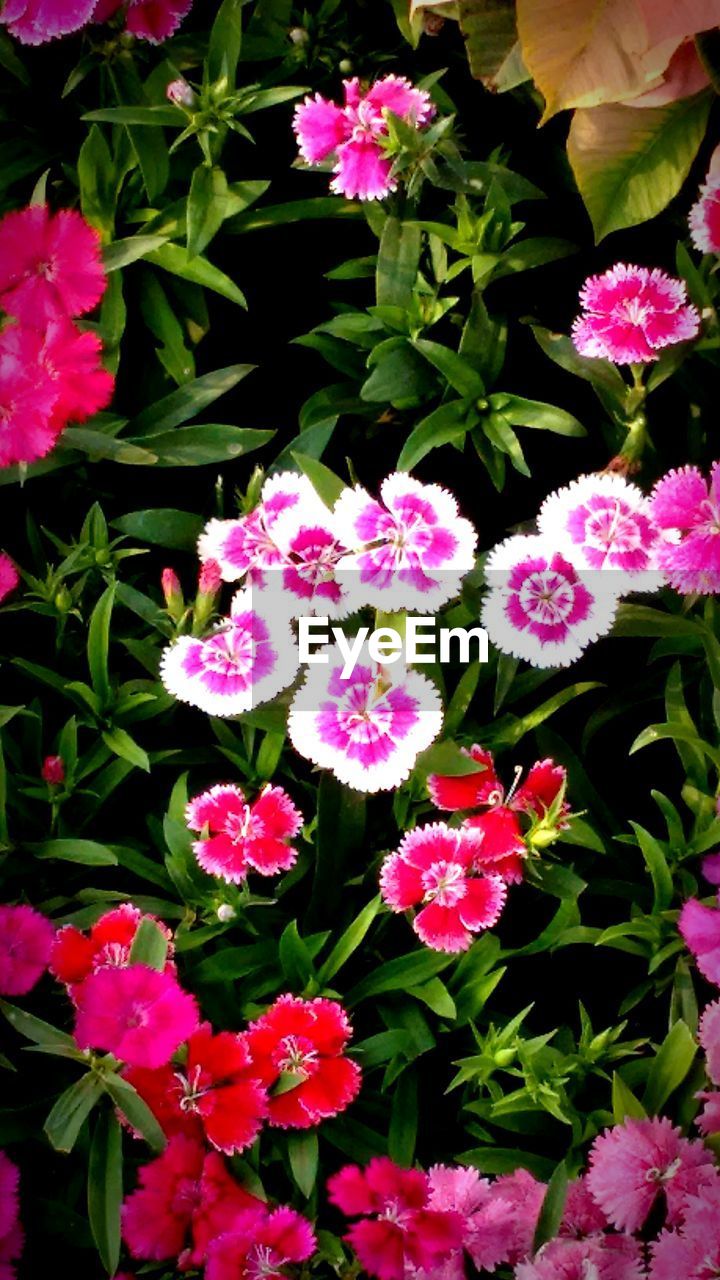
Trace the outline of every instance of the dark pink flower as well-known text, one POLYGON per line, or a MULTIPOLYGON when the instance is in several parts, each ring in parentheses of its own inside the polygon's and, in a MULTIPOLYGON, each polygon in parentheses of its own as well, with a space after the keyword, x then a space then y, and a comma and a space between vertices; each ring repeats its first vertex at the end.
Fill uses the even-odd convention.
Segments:
POLYGON ((317 1242, 310 1223, 293 1209, 283 1206, 270 1211, 265 1207, 259 1207, 240 1216, 228 1232, 210 1243, 204 1280, 261 1280, 283 1280, 288 1275, 287 1264, 305 1262, 315 1251, 317 1242))
POLYGON ((669 1226, 682 1222, 684 1202, 689 1195, 697 1194, 700 1188, 717 1181, 718 1175, 710 1154, 701 1142, 686 1139, 667 1117, 647 1119, 629 1119, 597 1138, 591 1150, 587 1184, 591 1193, 616 1229, 632 1232, 642 1227, 658 1197, 664 1195, 669 1226))
POLYGON ((617 264, 602 275, 589 278, 581 291, 580 301, 583 312, 573 324, 573 340, 578 351, 584 356, 608 359, 618 364, 642 363, 657 360, 663 347, 690 340, 697 335, 700 325, 699 312, 688 302, 685 282, 669 276, 661 270, 621 264, 617 264))
POLYGON ((716 985, 720 986, 720 911, 715 907, 707 907, 696 899, 690 899, 683 905, 678 922, 679 930, 686 944, 695 957, 698 968, 705 978, 716 985))
POLYGON ((506 886, 500 876, 481 874, 482 834, 470 828, 451 828, 442 822, 408 831, 397 850, 386 858, 381 869, 380 885, 383 898, 393 911, 401 912, 420 907, 413 921, 413 928, 422 941, 435 950, 454 952, 466 950, 473 940, 473 934, 492 927, 499 918, 505 901, 506 886))
POLYGON ((219 563, 211 558, 201 564, 200 571, 198 577, 198 590, 201 594, 210 595, 215 595, 220 588, 222 581, 222 575, 219 563))
POLYGON ((515 1270, 515 1280, 589 1280, 589 1276, 596 1280, 644 1280, 645 1274, 641 1245, 629 1235, 598 1235, 581 1240, 561 1239, 551 1240, 540 1249, 533 1260, 522 1263, 515 1270))
POLYGON ((692 242, 697 249, 704 253, 720 254, 720 177, 709 175, 706 183, 700 188, 698 201, 692 207, 689 217, 689 225, 692 242))
POLYGON ((335 1001, 322 998, 307 1000, 284 994, 258 1019, 251 1023, 246 1034, 255 1073, 261 1082, 269 1091, 269 1123, 284 1128, 310 1128, 346 1109, 359 1092, 361 1081, 360 1067, 343 1053, 352 1033, 351 1025, 341 1005, 335 1001), (283 1084, 282 1090, 274 1091, 277 1084, 283 1084))
POLYGON ((6 24, 11 35, 23 44, 37 45, 79 30, 90 20, 97 0, 5 0, 0 15, 0 23, 6 24))
POLYGON ((651 1247, 652 1258, 648 1275, 650 1280, 711 1280, 720 1273, 720 1188, 717 1183, 703 1188, 695 1195, 688 1198, 684 1210, 684 1220, 679 1229, 674 1231, 664 1231, 651 1247))
POLYGON ((0 994, 14 996, 27 994, 36 984, 47 968, 54 935, 54 927, 47 918, 28 905, 0 905, 0 994))
POLYGON ((29 326, 42 330, 52 320, 82 315, 96 307, 105 290, 106 277, 101 260, 99 235, 76 210, 63 209, 53 215, 46 205, 33 205, 7 214, 0 223, 0 308, 29 326))
POLYGON ((41 361, 42 336, 32 329, 19 325, 9 325, 0 331, 0 468, 19 463, 29 463, 45 456, 55 445, 61 426, 54 415, 59 399, 59 387, 41 361))
POLYGON ((252 804, 248 804, 240 788, 231 784, 220 784, 194 798, 187 806, 186 819, 188 827, 204 836, 192 844, 198 861, 204 870, 231 883, 240 883, 252 869, 263 875, 272 875, 290 868, 297 858, 297 851, 290 842, 302 828, 303 817, 281 787, 266 786, 252 804))
POLYGON ((17 568, 11 558, 5 552, 0 552, 0 603, 17 588, 20 578, 17 568))
POLYGON ((713 1084, 720 1085, 720 1000, 716 1000, 705 1008, 700 1024, 699 1038, 706 1055, 707 1072, 713 1084))
POLYGON ((82 423, 109 404, 114 390, 114 376, 101 366, 102 345, 98 335, 89 331, 82 332, 68 319, 61 318, 48 322, 40 359, 56 388, 58 397, 53 413, 53 421, 59 432, 69 422, 82 423))
POLYGON ((194 997, 183 991, 174 977, 139 964, 133 964, 123 968, 103 967, 90 974, 78 987, 75 1037, 80 1047, 109 1051, 130 1066, 158 1067, 167 1063, 175 1051, 195 1030, 198 1024, 198 1011, 194 997))
POLYGON ((15 1280, 15 1269, 13 1265, 20 1257, 24 1241, 24 1234, 19 1218, 19 1202, 18 1198, 19 1180, 19 1172, 17 1168, 4 1153, 0 1151, 0 1280, 15 1280))
POLYGON ((378 1157, 371 1160, 365 1169, 348 1165, 328 1181, 328 1198, 347 1215, 362 1219, 352 1224, 346 1238, 355 1251, 364 1270, 378 1280, 402 1280, 416 1268, 430 1272, 452 1252, 463 1247, 464 1223, 461 1213, 451 1210, 430 1208, 431 1187, 428 1175, 417 1170, 404 1170, 385 1157, 378 1157))
MULTIPOLYGON (((173 35, 192 7, 192 0, 127 0, 125 11, 125 28, 129 33, 155 44, 160 43, 173 35)), ((104 22, 113 16, 124 4, 126 0, 98 0, 93 16, 95 22, 104 22)))
POLYGON ((712 465, 709 483, 695 466, 686 466, 669 472, 656 485, 651 496, 651 516, 663 535, 658 556, 660 567, 675 590, 685 593, 716 594, 720 588, 720 461, 712 465))
POLYGON ((381 142, 389 133, 385 114, 388 110, 419 129, 432 118, 435 109, 425 91, 417 89, 401 76, 389 75, 378 80, 364 92, 357 79, 343 81, 345 100, 342 107, 317 95, 307 98, 295 111, 294 128, 301 156, 310 164, 318 164, 334 156, 334 178, 330 186, 334 192, 363 200, 383 198, 397 186, 391 175, 392 164, 381 142))
POLYGON ((50 785, 55 786, 61 785, 65 780, 65 767, 62 757, 58 755, 49 755, 44 758, 41 770, 41 776, 43 780, 50 785))

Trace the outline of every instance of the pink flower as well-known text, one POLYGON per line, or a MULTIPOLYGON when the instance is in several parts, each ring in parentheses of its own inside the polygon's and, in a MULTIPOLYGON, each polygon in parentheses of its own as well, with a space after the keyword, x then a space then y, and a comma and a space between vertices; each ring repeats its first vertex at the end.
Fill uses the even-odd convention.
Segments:
POLYGON ((229 1231, 214 1240, 209 1248, 205 1280, 254 1280, 261 1277, 265 1280, 283 1280, 289 1273, 286 1269, 288 1264, 303 1262, 310 1258, 316 1249, 317 1241, 310 1224, 305 1218, 289 1207, 282 1206, 272 1211, 263 1206, 241 1215, 229 1231))
POLYGON ((212 519, 205 528, 198 541, 198 553, 202 561, 213 560, 218 562, 224 581, 237 581, 248 575, 248 582, 254 586, 262 584, 264 571, 281 567, 285 560, 284 552, 275 540, 275 525, 280 515, 290 512, 302 512, 304 519, 314 520, 321 517, 325 509, 307 478, 292 472, 282 472, 267 478, 262 487, 259 504, 248 514, 232 520, 212 519))
POLYGON ((656 1242, 651 1245, 652 1257, 649 1273, 649 1280, 709 1280, 720 1273, 720 1188, 715 1184, 703 1188, 695 1195, 689 1197, 685 1204, 684 1221, 677 1231, 664 1231, 656 1242))
POLYGON ((428 1175, 417 1170, 404 1170, 385 1157, 378 1157, 371 1160, 364 1170, 357 1166, 346 1166, 328 1181, 328 1198, 350 1217, 361 1217, 361 1221, 352 1224, 346 1238, 355 1251, 364 1270, 379 1280, 403 1280, 413 1266, 436 1274, 434 1269, 452 1252, 462 1248, 464 1226, 461 1214, 451 1210, 438 1210, 430 1207, 430 1182, 428 1175))
POLYGON ((580 302, 583 312, 574 322, 572 334, 575 347, 583 356, 608 359, 618 364, 643 363, 657 360, 663 348, 697 337, 701 319, 696 309, 688 303, 686 286, 683 281, 671 277, 661 270, 618 264, 602 275, 590 277, 581 291, 580 302))
POLYGON ((90 974, 78 988, 75 1037, 80 1047, 109 1051, 130 1066, 158 1067, 167 1063, 175 1051, 195 1030, 198 1024, 198 1011, 194 997, 182 991, 174 977, 139 964, 133 964, 123 968, 103 967, 90 974))
POLYGON ((697 249, 704 253, 720 254, 720 176, 709 175, 705 184, 700 187, 699 198, 690 211, 689 225, 692 242, 697 249))
POLYGON ((702 875, 709 883, 715 886, 720 886, 720 852, 716 852, 705 856, 702 863, 702 875))
POLYGON ((101 260, 99 235, 77 211, 65 209, 52 214, 46 205, 33 205, 8 214, 0 221, 0 308, 30 326, 42 329, 52 320, 82 315, 96 307, 105 290, 106 278, 101 260))
POLYGON ((678 928, 686 944, 695 957, 698 968, 705 978, 716 985, 720 986, 720 911, 715 907, 707 907, 695 899, 690 899, 683 905, 678 922, 678 928))
POLYGON ((19 1218, 19 1202, 18 1198, 19 1178, 19 1171, 6 1155, 0 1151, 0 1280, 15 1280, 15 1270, 12 1264, 19 1259, 24 1241, 24 1234, 19 1218))
POLYGON ((134 1259, 159 1261, 176 1258, 181 1269, 200 1267, 205 1260, 209 1246, 216 1237, 231 1228, 239 1217, 260 1204, 231 1177, 221 1157, 215 1152, 207 1153, 200 1142, 179 1135, 171 1138, 160 1156, 142 1167, 139 1173, 140 1187, 124 1199, 122 1213, 122 1237, 134 1259))
POLYGON ((245 879, 252 868, 263 875, 272 875, 289 869, 296 861, 297 851, 289 842, 302 828, 303 818, 283 789, 267 785, 252 804, 248 804, 241 789, 233 784, 220 784, 194 798, 187 806, 186 823, 193 831, 208 833, 192 844, 199 863, 205 871, 232 883, 239 883, 245 879))
POLYGON ((595 1235, 583 1240, 557 1239, 546 1243, 535 1256, 534 1260, 521 1263, 515 1270, 515 1280, 587 1280, 592 1276, 594 1280, 644 1280, 645 1275, 641 1245, 629 1235, 595 1235))
POLYGON ((697 467, 687 466, 669 472, 656 485, 651 496, 651 515, 665 537, 659 553, 660 566, 675 590, 685 593, 716 594, 720 588, 720 461, 712 465, 709 484, 697 467))
POLYGON ((47 918, 28 905, 0 905, 0 994, 14 996, 27 994, 37 983, 47 968, 54 935, 54 927, 47 918))
POLYGON ((486 577, 490 588, 482 607, 481 621, 492 641, 500 651, 528 661, 531 665, 542 668, 568 666, 579 658, 587 645, 610 631, 616 610, 618 585, 613 574, 602 574, 576 567, 557 550, 551 540, 536 536, 518 535, 507 539, 492 550, 486 562, 486 577))
POLYGON ((51 786, 60 786, 65 780, 65 767, 62 757, 58 755, 47 755, 44 760, 41 769, 41 778, 51 786))
POLYGON ((509 1174, 497 1178, 490 1186, 487 1198, 480 1210, 472 1216, 469 1224, 470 1230, 464 1245, 478 1270, 493 1270, 502 1263, 517 1264, 530 1250, 535 1233, 540 1212, 547 1188, 525 1169, 520 1168, 509 1174))
POLYGON ((615 570, 618 578, 618 591, 655 591, 663 585, 663 577, 657 570, 658 531, 652 521, 649 501, 642 491, 617 474, 585 475, 548 497, 542 505, 538 518, 538 531, 560 552, 580 568, 595 570, 615 570))
POLYGON ((288 721, 288 733, 294 749, 320 767, 330 769, 340 781, 357 790, 371 792, 395 788, 408 777, 417 757, 437 736, 442 726, 441 700, 434 685, 414 671, 406 671, 390 680, 366 666, 358 665, 347 679, 342 678, 343 665, 332 661, 326 666, 313 666, 291 703, 288 721))
POLYGON ((343 1053, 352 1033, 351 1025, 341 1005, 328 999, 305 1000, 284 994, 258 1019, 249 1025, 247 1036, 254 1072, 269 1092, 269 1124, 284 1128, 307 1129, 345 1110, 358 1094, 361 1083, 360 1067, 343 1053), (279 1083, 284 1087, 276 1092, 279 1083))
POLYGON ((0 17, 0 23, 6 24, 11 35, 23 44, 36 45, 79 30, 90 20, 97 0, 5 0, 0 17))
POLYGON ((43 367, 47 371, 57 390, 58 398, 53 411, 53 421, 59 432, 69 421, 82 423, 109 404, 114 390, 114 377, 101 366, 102 345, 99 337, 90 331, 82 332, 68 319, 62 317, 48 323, 40 357, 43 367))
POLYGON ((682 1220, 685 1199, 718 1177, 710 1155, 701 1142, 685 1139, 667 1117, 647 1119, 629 1119, 597 1138, 591 1150, 587 1185, 593 1197, 616 1229, 632 1232, 642 1227, 659 1195, 664 1194, 669 1225, 675 1225, 682 1220))
POLYGON ((604 1230, 608 1225, 606 1216, 594 1199, 589 1189, 586 1176, 581 1176, 571 1183, 568 1188, 560 1231, 561 1236, 585 1237, 604 1230))
POLYGON ((699 1038, 706 1055, 707 1072, 713 1084, 720 1085, 720 1000, 716 1000, 705 1008, 700 1024, 699 1038))
POLYGON ((215 595, 220 588, 222 581, 222 576, 220 566, 216 561, 210 559, 202 563, 198 577, 198 590, 200 594, 207 595, 215 595))
POLYGON ((712 1135, 720 1133, 720 1091, 701 1091, 695 1094, 696 1099, 704 1103, 703 1107, 696 1117, 694 1123, 704 1136, 712 1135))
MULTIPOLYGON (((131 34, 155 44, 160 43, 172 36, 192 8, 192 0, 129 0, 125 14, 125 30, 131 34)), ((110 18, 122 7, 124 0, 98 0, 93 16, 95 22, 105 22, 110 18)))
MULTIPOLYGON (((169 930, 152 916, 144 917, 141 911, 129 903, 122 903, 102 915, 90 929, 87 935, 70 924, 58 930, 54 937, 49 963, 50 970, 56 979, 70 988, 72 995, 76 995, 75 987, 91 974, 104 967, 124 967, 128 965, 132 945, 139 926, 144 918, 152 919, 166 936, 169 953, 172 954, 172 936, 169 930)), ((170 965, 168 972, 174 973, 174 968, 170 965)))
POLYGON ((297 649, 287 621, 269 620, 254 607, 251 591, 239 591, 233 599, 230 614, 204 639, 184 635, 163 653, 161 664, 161 677, 168 691, 180 700, 216 716, 235 715, 273 698, 294 679, 298 665, 297 649))
POLYGON ((473 940, 473 934, 492 927, 500 917, 506 896, 506 885, 499 876, 480 874, 478 862, 482 841, 482 834, 469 828, 452 829, 443 823, 435 823, 407 832, 397 852, 390 854, 383 863, 380 875, 380 887, 384 901, 395 913, 422 906, 413 919, 413 928, 420 939, 433 949, 452 953, 467 950, 473 940))
POLYGON ((376 501, 360 486, 344 490, 335 506, 334 515, 340 540, 350 551, 340 559, 337 578, 346 589, 353 608, 369 604, 392 612, 404 609, 434 611, 457 594, 463 577, 474 567, 477 535, 472 523, 460 516, 456 499, 438 485, 421 483, 406 473, 396 472, 387 477, 381 485, 381 501, 376 501))
POLYGON ((20 580, 20 576, 14 563, 10 557, 4 552, 0 552, 0 603, 17 588, 20 580))
POLYGON ((331 191, 363 200, 381 199, 396 188, 396 181, 391 175, 392 163, 383 146, 388 130, 385 111, 391 112, 419 129, 433 117, 435 109, 426 92, 415 88, 404 78, 390 74, 376 81, 367 91, 363 92, 357 79, 343 82, 345 100, 343 108, 317 94, 307 98, 296 108, 293 125, 301 157, 311 164, 322 163, 333 155, 335 159, 331 191))
POLYGON ((57 420, 55 412, 59 399, 59 388, 54 378, 41 362, 42 338, 37 332, 19 325, 7 325, 0 333, 0 468, 19 463, 29 463, 45 456, 54 446, 63 423, 57 420))

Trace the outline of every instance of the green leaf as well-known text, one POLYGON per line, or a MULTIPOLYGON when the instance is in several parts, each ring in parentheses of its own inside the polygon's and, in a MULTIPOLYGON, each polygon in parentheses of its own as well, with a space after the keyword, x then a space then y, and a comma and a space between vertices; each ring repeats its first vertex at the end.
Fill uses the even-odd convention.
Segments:
POLYGON ((418 1084, 416 1072, 412 1069, 406 1069, 401 1076, 393 1093, 388 1139, 388 1154, 391 1160, 404 1167, 410 1167, 414 1160, 418 1126, 418 1084))
POLYGON ((247 302, 243 293, 233 280, 218 268, 200 256, 192 257, 186 248, 175 244, 168 243, 146 255, 146 261, 182 279, 201 286, 214 292, 243 308, 247 308, 247 302))
POLYGON ((91 840, 72 838, 57 838, 26 845, 36 857, 43 859, 57 859, 89 866, 117 866, 117 857, 108 846, 91 840))
POLYGON ((644 828, 637 823, 631 821, 631 825, 635 834, 653 883, 654 893, 654 912, 659 913, 668 909, 673 898, 673 881, 664 850, 658 841, 644 828))
POLYGON ((415 765, 415 769, 419 776, 426 776, 433 773, 448 776, 463 776, 482 773, 486 770, 479 762, 475 760, 456 743, 449 740, 444 740, 434 744, 419 756, 415 765))
POLYGON ((28 1013, 24 1010, 5 1001, 0 999, 0 1011, 15 1030, 26 1038, 41 1046, 52 1046, 69 1050, 77 1050, 78 1046, 73 1037, 38 1018, 28 1013))
POLYGON ((238 61, 240 56, 242 37, 241 10, 246 0, 224 0, 217 12, 211 29, 206 62, 207 78, 209 84, 213 84, 222 79, 226 80, 230 90, 234 89, 238 61))
POLYGON ((311 956, 306 943, 300 936, 296 920, 292 920, 288 923, 279 940, 279 956, 281 965, 285 978, 294 991, 301 992, 315 976, 315 971, 311 956))
POLYGON ((169 105, 165 106, 130 105, 97 109, 84 113, 81 119, 90 122, 104 122, 114 124, 148 126, 171 126, 182 127, 185 121, 185 115, 177 108, 169 105))
POLYGON ((0 34, 0 65, 24 85, 31 85, 31 79, 29 74, 17 54, 13 42, 3 30, 0 34))
POLYGON ((110 624, 114 601, 115 587, 113 583, 106 589, 94 608, 89 624, 87 646, 87 657, 92 687, 99 700, 101 707, 106 706, 110 693, 110 683, 108 669, 108 661, 110 624))
POLYGON ((113 160, 105 138, 99 127, 95 125, 91 128, 78 154, 77 169, 82 215, 106 237, 112 234, 115 206, 115 176, 113 160))
POLYGON ((205 249, 221 226, 226 216, 228 205, 228 184, 224 171, 217 166, 210 167, 202 163, 193 173, 187 205, 187 247, 188 257, 193 258, 205 249))
POLYGON ((115 726, 102 732, 102 739, 105 744, 115 755, 146 772, 150 772, 150 762, 147 754, 124 728, 115 726))
POLYGON ((605 105, 575 111, 568 140, 568 154, 580 192, 592 221, 597 242, 615 231, 647 221, 661 212, 680 190, 705 134, 713 94, 705 92, 664 106, 639 109, 619 104, 605 105))
POLYGON ((421 228, 416 224, 402 221, 390 215, 386 220, 380 241, 376 273, 376 300, 378 305, 388 305, 406 308, 411 304, 419 266, 422 240, 421 228))
POLYGON ((107 1109, 99 1115, 95 1125, 88 1160, 87 1189, 88 1216, 92 1233, 102 1263, 110 1277, 115 1274, 119 1261, 121 1238, 120 1214, 123 1192, 123 1167, 121 1130, 114 1111, 107 1109))
POLYGON ((364 216, 362 203, 349 201, 337 196, 329 196, 289 202, 279 205, 269 206, 234 216, 227 221, 223 233, 238 234, 311 220, 324 221, 328 218, 356 218, 364 216))
POLYGON ((580 422, 572 415, 559 407, 505 393, 498 393, 489 396, 489 401, 493 409, 499 411, 512 425, 548 431, 565 436, 585 436, 587 432, 580 422))
POLYGON ((109 522, 112 527, 132 537, 172 550, 193 551, 205 523, 202 517, 193 513, 171 508, 157 508, 128 513, 109 522))
POLYGON ((256 367, 249 364, 236 364, 204 375, 183 386, 146 408, 128 424, 129 435, 149 437, 165 432, 188 421, 234 387, 256 367))
POLYGON ((414 345, 435 368, 439 370, 452 388, 463 397, 476 398, 483 396, 485 391, 483 380, 470 363, 451 349, 440 344, 426 339, 417 338, 414 345))
POLYGON ((293 452, 292 457, 302 472, 310 481, 319 497, 328 508, 332 509, 347 485, 327 467, 316 459, 298 452, 293 452))
POLYGON ((95 1072, 88 1072, 60 1095, 50 1112, 43 1127, 46 1135, 52 1146, 57 1150, 67 1153, 72 1150, 84 1122, 103 1094, 103 1082, 95 1072))
POLYGON ((159 248, 167 242, 167 237, 162 235, 139 234, 135 236, 118 240, 105 246, 102 253, 104 270, 109 273, 119 270, 139 260, 147 257, 149 253, 159 248))
POLYGON ((167 960, 168 944, 167 937, 155 920, 147 916, 142 919, 136 931, 129 954, 129 964, 141 964, 160 972, 164 970, 167 960))
POLYGON ((339 971, 364 940, 370 927, 375 919, 381 906, 381 898, 378 894, 361 911, 343 933, 320 969, 318 975, 318 980, 322 986, 326 985, 339 971))
POLYGON ((720 749, 713 746, 701 738, 686 725, 678 723, 668 723, 650 725, 638 735, 629 750, 629 755, 649 745, 661 740, 670 740, 691 745, 708 757, 716 767, 720 769, 720 749))
POLYGON ((654 1115, 659 1113, 672 1093, 679 1087, 688 1074, 698 1051, 698 1046, 691 1032, 683 1020, 679 1020, 672 1027, 652 1062, 643 1099, 643 1103, 648 1113, 654 1115))
POLYGON ((568 1189, 568 1173, 566 1164, 564 1160, 557 1165, 549 1182, 541 1207, 533 1240, 532 1252, 534 1254, 549 1240, 556 1236, 561 1225, 568 1189))
POLYGON ((261 448, 275 437, 276 431, 238 427, 228 424, 213 424, 192 425, 150 437, 151 447, 156 460, 154 465, 160 467, 197 466, 230 461, 261 448))
POLYGON ((348 1004, 353 1005, 371 997, 391 991, 406 990, 427 981, 438 974, 453 961, 450 955, 412 952, 384 963, 353 987, 346 997, 348 1004))
POLYGON ((308 1131, 288 1134, 288 1154, 293 1178, 298 1188, 305 1197, 309 1199, 315 1188, 317 1178, 319 1154, 318 1135, 313 1129, 308 1131))
POLYGON ((114 1073, 109 1073, 104 1079, 105 1089, 115 1104, 127 1119, 132 1128, 138 1131, 155 1152, 161 1152, 166 1144, 165 1136, 154 1114, 129 1082, 114 1073))
POLYGON ((622 1124, 627 1117, 642 1119, 647 1117, 647 1113, 643 1105, 618 1073, 613 1072, 612 1101, 613 1117, 616 1124, 622 1124))

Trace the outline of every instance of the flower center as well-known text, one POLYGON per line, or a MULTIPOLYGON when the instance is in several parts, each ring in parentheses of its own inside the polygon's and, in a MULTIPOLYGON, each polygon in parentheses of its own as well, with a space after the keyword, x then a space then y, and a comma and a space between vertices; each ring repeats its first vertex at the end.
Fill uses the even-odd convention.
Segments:
POLYGON ((182 1094, 179 1104, 180 1108, 183 1112, 196 1111, 199 1099, 209 1092, 209 1087, 201 1087, 202 1070, 199 1064, 194 1067, 191 1077, 176 1071, 175 1076, 181 1086, 182 1094))
POLYGON ((253 814, 249 805, 243 804, 242 812, 228 814, 225 824, 225 832, 234 844, 238 844, 249 838, 260 838, 264 833, 264 827, 261 819, 253 814))
POLYGON ((289 1035, 281 1040, 273 1056, 277 1068, 282 1072, 309 1077, 317 1066, 319 1055, 311 1041, 304 1037, 289 1035))
POLYGON ((265 1277, 277 1275, 280 1261, 276 1252, 267 1245, 256 1244, 251 1247, 246 1258, 243 1273, 249 1280, 261 1280, 265 1277))
POLYGON ((467 892, 466 881, 466 870, 461 864, 440 859, 422 874, 422 883, 425 890, 424 901, 435 901, 439 906, 450 907, 454 906, 464 898, 467 892))
POLYGON ((553 626, 565 621, 572 611, 574 603, 574 590, 572 584, 554 571, 546 570, 530 574, 520 589, 520 602, 526 614, 536 623, 553 626))
POLYGON ((634 326, 642 326, 647 319, 650 313, 650 308, 645 304, 641 302, 639 298, 624 299, 619 308, 621 317, 634 326))
POLYGON ((661 1185, 672 1180, 681 1167, 681 1159, 678 1157, 665 1168, 653 1167, 646 1171, 645 1178, 646 1182, 654 1182, 661 1185))

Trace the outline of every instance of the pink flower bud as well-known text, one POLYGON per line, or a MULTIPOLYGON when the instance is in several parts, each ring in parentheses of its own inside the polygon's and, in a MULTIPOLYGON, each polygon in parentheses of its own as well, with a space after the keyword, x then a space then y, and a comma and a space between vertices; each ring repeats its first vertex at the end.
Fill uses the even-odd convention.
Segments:
POLYGON ((65 779, 65 767, 62 757, 58 755, 49 755, 44 758, 41 770, 41 776, 44 781, 51 785, 61 785, 65 779))
POLYGON ((170 606, 182 593, 179 579, 175 571, 171 568, 165 568, 162 573, 161 578, 162 591, 167 605, 170 606))
POLYGON ((172 104, 182 108, 191 108, 195 105, 196 99, 196 94, 188 82, 182 78, 177 78, 167 85, 166 92, 166 97, 172 104))
POLYGON ((201 595, 213 595, 219 590, 222 580, 221 568, 218 562, 213 559, 207 559, 201 566, 198 582, 198 589, 201 595))

